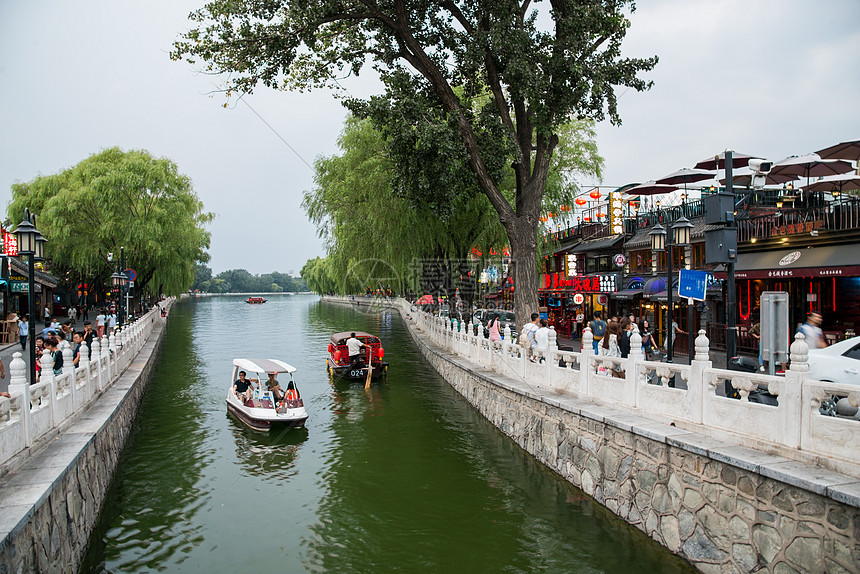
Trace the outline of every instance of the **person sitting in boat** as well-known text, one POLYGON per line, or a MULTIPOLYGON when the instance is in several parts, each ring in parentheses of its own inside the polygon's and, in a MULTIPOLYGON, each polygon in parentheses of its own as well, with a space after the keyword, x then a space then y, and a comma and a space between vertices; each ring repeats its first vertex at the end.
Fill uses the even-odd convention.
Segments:
POLYGON ((271 391, 274 400, 276 404, 283 399, 285 394, 283 390, 280 386, 275 373, 268 373, 269 378, 266 384, 269 391, 271 391))
POLYGON ((246 378, 247 374, 245 371, 240 371, 238 375, 239 379, 234 382, 233 390, 237 397, 238 398, 242 399, 243 395, 245 402, 251 398, 251 390, 253 387, 253 383, 258 382, 258 379, 250 379, 246 378))
POLYGON ((350 366, 360 365, 362 362, 362 358, 361 349, 366 345, 356 338, 356 334, 353 332, 347 340, 346 343, 348 350, 350 366))

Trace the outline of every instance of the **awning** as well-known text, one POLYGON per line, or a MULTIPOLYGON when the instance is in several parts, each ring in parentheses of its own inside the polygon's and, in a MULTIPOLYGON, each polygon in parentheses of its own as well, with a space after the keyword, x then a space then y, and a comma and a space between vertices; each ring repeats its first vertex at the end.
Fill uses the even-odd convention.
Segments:
POLYGON ((606 249, 614 247, 623 241, 623 235, 615 235, 599 239, 584 241, 572 249, 571 250, 572 253, 584 253, 606 249))
MULTIPOLYGON (((38 270, 34 270, 34 278, 35 282, 40 283, 45 286, 52 289, 57 287, 59 279, 47 273, 38 270)), ((28 274, 28 264, 14 257, 10 257, 9 259, 13 273, 26 277, 28 274)))
POLYGON ((570 250, 575 247, 580 243, 577 239, 576 241, 565 243, 554 248, 551 252, 545 255, 553 255, 557 254, 561 252, 570 250))
POLYGON ((629 300, 635 298, 643 293, 643 289, 625 289, 611 294, 612 299, 618 299, 629 300))
POLYGON ((655 277, 648 280, 643 287, 643 291, 644 295, 649 296, 666 289, 666 281, 665 277, 655 277))
POLYGON ((800 248, 752 253, 741 253, 735 267, 735 277, 739 279, 813 277, 860 277, 860 245, 853 245, 844 245, 800 248))

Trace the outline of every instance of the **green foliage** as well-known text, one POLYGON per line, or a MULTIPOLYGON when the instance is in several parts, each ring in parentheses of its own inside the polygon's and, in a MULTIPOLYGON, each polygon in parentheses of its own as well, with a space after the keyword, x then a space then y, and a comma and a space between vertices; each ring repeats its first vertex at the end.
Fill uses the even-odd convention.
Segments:
POLYGON ((202 265, 198 267, 193 289, 210 293, 262 293, 303 292, 308 291, 308 286, 302 278, 276 272, 259 275, 253 275, 245 269, 228 270, 220 273, 213 278, 211 269, 202 265))
MULTIPOLYGON (((635 9, 632 0, 555 0, 533 3, 529 0, 382 0, 374 2, 345 2, 341 0, 246 0, 234 3, 215 0, 189 16, 196 25, 175 43, 172 58, 206 62, 206 71, 227 76, 227 94, 251 92, 260 83, 270 87, 303 89, 324 86, 339 89, 338 80, 346 74, 359 74, 370 61, 385 85, 385 94, 364 102, 346 102, 359 117, 372 119, 385 138, 394 169, 391 185, 397 196, 434 209, 443 221, 459 212, 452 203, 457 197, 468 201, 479 188, 494 209, 507 234, 516 265, 517 313, 529 313, 536 304, 537 278, 535 264, 540 212, 554 156, 565 127, 575 121, 608 119, 618 124, 616 85, 642 91, 651 85, 637 75, 654 67, 658 58, 622 58, 620 46, 630 24, 624 12, 635 9)), ((350 268, 341 252, 337 265, 341 270, 350 268)), ((562 179, 550 183, 563 195, 562 179)), ((556 165, 560 178, 565 169, 556 165)))
POLYGON ((209 232, 203 228, 212 218, 194 192, 189 178, 181 174, 174 163, 164 158, 155 158, 143 150, 122 151, 118 148, 110 148, 88 158, 71 168, 54 175, 37 177, 33 181, 12 185, 12 200, 7 209, 7 220, 16 223, 21 220, 26 207, 40 216, 36 225, 47 240, 45 252, 54 274, 69 278, 72 283, 83 280, 98 284, 114 272, 121 246, 125 248, 126 266, 137 271, 136 288, 146 289, 155 294, 177 294, 185 291, 193 282, 197 263, 208 261, 209 232), (114 262, 108 260, 108 253, 114 254, 114 262))

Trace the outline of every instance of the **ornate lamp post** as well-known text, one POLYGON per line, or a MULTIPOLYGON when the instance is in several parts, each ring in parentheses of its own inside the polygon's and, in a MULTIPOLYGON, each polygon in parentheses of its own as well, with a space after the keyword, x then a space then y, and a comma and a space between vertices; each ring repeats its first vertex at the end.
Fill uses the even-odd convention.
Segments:
POLYGON ((111 275, 111 283, 113 287, 117 289, 119 297, 119 314, 118 321, 120 326, 122 326, 123 320, 123 290, 128 278, 124 273, 118 271, 111 275))
POLYGON ((651 238, 651 247, 653 253, 665 252, 667 259, 667 347, 666 362, 673 362, 673 288, 672 284, 673 274, 673 247, 678 246, 685 246, 690 244, 690 233, 693 225, 686 217, 682 216, 671 226, 672 234, 667 234, 666 230, 658 223, 649 234, 651 238))
POLYGON ((35 261, 43 259, 43 245, 46 241, 35 225, 36 215, 30 213, 28 208, 25 208, 24 219, 13 232, 17 238, 19 254, 28 256, 28 285, 29 319, 28 324, 30 336, 29 368, 30 384, 36 384, 36 358, 34 334, 36 313, 35 294, 35 261))

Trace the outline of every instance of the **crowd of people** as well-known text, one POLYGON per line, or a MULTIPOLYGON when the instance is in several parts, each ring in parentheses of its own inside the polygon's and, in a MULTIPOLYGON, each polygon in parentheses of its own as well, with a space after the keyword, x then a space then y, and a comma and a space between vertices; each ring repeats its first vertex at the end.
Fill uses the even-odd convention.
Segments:
POLYGON ((85 307, 82 314, 84 319, 82 330, 76 330, 78 312, 76 306, 71 306, 68 311, 68 318, 61 323, 56 316, 51 315, 49 309, 45 308, 43 329, 37 332, 32 328, 29 316, 25 314, 18 319, 19 340, 22 350, 26 350, 28 341, 35 345, 37 359, 36 364, 36 382, 40 379, 42 367, 40 358, 46 349, 51 355, 53 372, 58 375, 62 373, 64 362, 62 351, 59 347, 61 341, 68 341, 72 349, 73 364, 76 369, 79 365, 82 343, 86 343, 89 357, 94 339, 109 336, 117 329, 117 314, 111 309, 100 309, 95 319, 95 327, 88 318, 88 311, 85 307))

